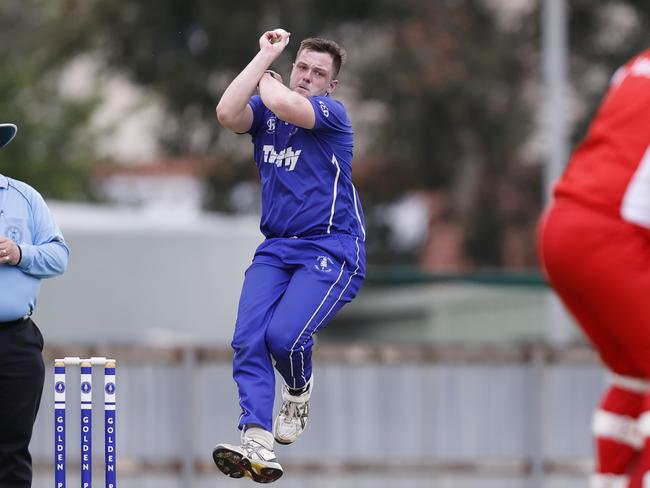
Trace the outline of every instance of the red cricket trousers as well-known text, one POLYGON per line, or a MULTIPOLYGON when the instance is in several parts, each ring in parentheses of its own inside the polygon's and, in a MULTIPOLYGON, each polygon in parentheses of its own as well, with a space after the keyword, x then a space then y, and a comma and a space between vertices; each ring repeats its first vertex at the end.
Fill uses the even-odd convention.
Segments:
POLYGON ((590 340, 609 369, 621 375, 650 379, 650 230, 641 227, 573 202, 560 199, 553 204, 541 220, 539 231, 539 253, 543 268, 551 284, 590 340))

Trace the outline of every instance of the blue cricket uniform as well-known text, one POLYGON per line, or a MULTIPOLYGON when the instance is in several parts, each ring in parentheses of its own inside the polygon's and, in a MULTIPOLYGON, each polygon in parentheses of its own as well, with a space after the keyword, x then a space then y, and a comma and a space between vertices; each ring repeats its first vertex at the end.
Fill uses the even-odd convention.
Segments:
POLYGON ((246 271, 232 345, 234 351, 233 376, 238 386, 242 413, 238 426, 257 425, 271 431, 275 383, 273 363, 289 387, 299 389, 311 378, 311 352, 314 334, 328 323, 340 308, 357 296, 365 275, 365 226, 361 205, 352 181, 353 130, 342 102, 321 96, 310 98, 316 117, 314 129, 300 128, 279 119, 263 103, 258 95, 249 100, 254 116, 250 132, 262 188, 262 214, 260 228, 266 239, 257 249, 252 264, 246 271))

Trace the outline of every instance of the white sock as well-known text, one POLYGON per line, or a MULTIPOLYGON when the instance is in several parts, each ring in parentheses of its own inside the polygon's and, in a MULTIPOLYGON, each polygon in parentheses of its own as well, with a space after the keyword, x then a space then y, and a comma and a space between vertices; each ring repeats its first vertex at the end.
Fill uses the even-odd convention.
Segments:
POLYGON ((274 446, 274 437, 272 433, 263 429, 259 427, 252 427, 247 429, 244 434, 244 438, 247 439, 253 440, 257 442, 267 449, 272 451, 274 446))

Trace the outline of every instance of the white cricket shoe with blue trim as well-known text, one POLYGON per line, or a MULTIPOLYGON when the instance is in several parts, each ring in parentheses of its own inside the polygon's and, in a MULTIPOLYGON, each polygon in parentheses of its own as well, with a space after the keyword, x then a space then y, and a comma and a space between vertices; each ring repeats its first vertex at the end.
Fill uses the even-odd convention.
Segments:
POLYGON ((221 444, 217 445, 213 451, 213 459, 219 470, 224 474, 232 478, 239 478, 248 477, 259 483, 270 483, 275 481, 283 475, 283 470, 277 459, 273 450, 266 447, 261 443, 251 438, 247 438, 243 435, 241 445, 237 445, 221 444))
POLYGON ((286 445, 290 444, 296 441, 303 432, 307 424, 309 415, 309 402, 313 386, 313 373, 310 379, 305 386, 304 391, 298 395, 293 394, 285 383, 282 390, 282 405, 273 427, 273 434, 276 441, 281 444, 286 445))

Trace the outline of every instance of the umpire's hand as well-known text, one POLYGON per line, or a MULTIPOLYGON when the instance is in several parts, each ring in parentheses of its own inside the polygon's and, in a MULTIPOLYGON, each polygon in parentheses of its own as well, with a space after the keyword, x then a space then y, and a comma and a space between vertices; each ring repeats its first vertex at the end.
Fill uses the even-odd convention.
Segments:
POLYGON ((0 265, 16 265, 20 262, 21 254, 19 247, 12 239, 5 237, 0 237, 0 265))

